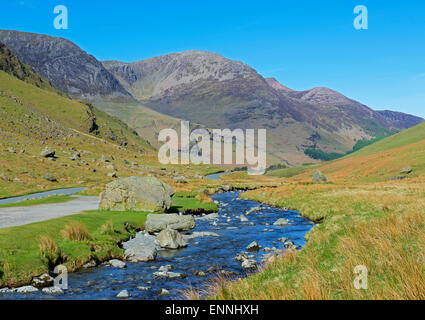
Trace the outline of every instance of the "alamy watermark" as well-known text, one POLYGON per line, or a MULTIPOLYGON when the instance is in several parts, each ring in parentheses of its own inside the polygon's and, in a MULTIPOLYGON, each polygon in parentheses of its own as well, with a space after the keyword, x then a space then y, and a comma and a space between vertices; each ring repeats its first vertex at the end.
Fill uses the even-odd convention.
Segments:
POLYGON ((54 7, 53 14, 57 15, 54 19, 53 24, 54 28, 59 30, 62 29, 67 30, 68 28, 68 10, 66 6, 64 5, 58 5, 54 7))
POLYGON ((362 289, 367 290, 368 288, 368 270, 366 266, 362 265, 356 265, 353 271, 357 276, 355 277, 353 282, 354 286, 355 289, 360 290, 362 289))
POLYGON ((354 9, 354 14, 358 14, 357 15, 354 20, 353 25, 356 30, 367 30, 368 28, 368 10, 366 6, 362 5, 357 5, 354 9))
POLYGON ((158 137, 158 141, 166 143, 159 148, 158 159, 161 164, 214 164, 218 165, 227 164, 244 165, 248 167, 248 174, 253 175, 259 175, 264 174, 266 167, 266 129, 257 129, 257 143, 255 143, 255 129, 219 129, 213 129, 211 134, 207 129, 196 129, 190 132, 190 126, 189 121, 181 121, 180 139, 176 130, 170 128, 161 130, 158 137), (235 154, 235 161, 233 161, 233 154, 235 154), (254 154, 257 149, 257 155, 254 154))

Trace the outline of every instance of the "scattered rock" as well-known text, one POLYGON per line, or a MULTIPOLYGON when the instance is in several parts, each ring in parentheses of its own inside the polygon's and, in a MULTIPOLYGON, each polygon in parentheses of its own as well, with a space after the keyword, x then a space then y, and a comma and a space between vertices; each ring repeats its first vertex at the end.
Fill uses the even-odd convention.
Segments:
POLYGON ((158 270, 158 271, 163 272, 168 272, 174 269, 175 268, 171 265, 170 264, 161 266, 160 267, 158 270))
POLYGON ((185 241, 178 231, 171 229, 167 228, 167 229, 162 230, 157 237, 159 244, 162 248, 173 249, 182 248, 180 247, 185 247, 189 244, 185 241))
POLYGON ((175 177, 174 180, 176 183, 183 184, 187 184, 188 182, 184 176, 179 176, 181 177, 175 177))
POLYGON ((247 259, 242 262, 242 267, 245 269, 255 269, 257 268, 257 264, 256 261, 247 259))
POLYGON ((187 277, 187 275, 182 273, 166 271, 158 271, 153 274, 155 280, 156 279, 166 278, 169 279, 175 279, 179 278, 182 279, 187 277))
POLYGON ((156 237, 142 232, 137 233, 135 238, 123 243, 123 248, 125 249, 125 253, 124 253, 126 260, 133 262, 144 262, 151 261, 155 260, 157 253, 156 237))
POLYGON ((242 213, 240 216, 240 221, 243 222, 248 222, 249 221, 246 216, 245 217, 242 213))
POLYGON ((170 295, 170 292, 166 289, 162 289, 164 288, 160 289, 159 294, 161 296, 166 296, 170 295))
POLYGON ((204 237, 211 236, 218 237, 219 235, 219 234, 212 232, 204 231, 206 232, 194 232, 190 234, 185 234, 183 235, 183 239, 186 241, 200 237, 204 237))
POLYGON ((38 289, 33 286, 24 286, 13 290, 15 293, 24 294, 34 293, 39 291, 38 289))
POLYGON ((122 290, 116 297, 120 299, 126 299, 130 297, 130 293, 126 290, 122 290))
POLYGON ((286 219, 282 218, 278 219, 273 225, 278 226, 285 226, 290 222, 286 219))
POLYGON ((313 178, 312 180, 314 183, 329 182, 329 180, 326 176, 322 174, 320 170, 315 169, 313 173, 313 178))
POLYGON ((75 152, 71 158, 69 158, 73 161, 79 160, 80 158, 80 154, 79 152, 75 152))
POLYGON ((171 187, 155 177, 134 177, 125 178, 112 182, 106 185, 106 190, 100 194, 100 201, 99 208, 102 209, 120 211, 132 211, 163 212, 171 207, 171 198, 174 193, 173 189, 171 187))
POLYGON ((196 270, 198 271, 195 271, 194 275, 198 277, 205 277, 206 275, 206 273, 200 270, 196 270))
POLYGON ((257 251, 259 250, 259 246, 257 242, 258 241, 253 241, 253 242, 249 244, 246 248, 248 251, 257 251))
POLYGON ((106 162, 104 163, 111 162, 111 159, 103 155, 102 155, 100 159, 101 162, 106 162))
POLYGON ((42 177, 44 178, 44 179, 51 182, 55 182, 57 181, 56 177, 52 176, 54 175, 48 174, 42 177))
POLYGON ((117 172, 111 172, 113 173, 108 173, 107 176, 113 178, 117 178, 117 172))
POLYGON ((165 229, 173 229, 179 231, 186 231, 194 228, 196 225, 194 217, 191 215, 166 214, 165 214, 149 214, 146 221, 145 226, 145 230, 150 233, 160 232, 165 229))
POLYGON ((150 287, 138 286, 137 289, 143 291, 147 291, 151 288, 150 287))
POLYGON ((56 152, 53 148, 49 147, 44 148, 41 152, 40 155, 41 156, 47 158, 51 158, 55 157, 56 152))
POLYGON ((244 214, 249 215, 255 211, 257 211, 261 209, 261 207, 257 206, 258 207, 254 207, 248 210, 248 211, 244 214))
POLYGON ((42 288, 52 286, 55 279, 48 274, 46 273, 32 279, 32 286, 33 286, 37 288, 42 288))
POLYGON ((92 260, 87 263, 83 265, 83 268, 86 269, 96 267, 97 264, 95 260, 92 260))
POLYGON ((239 254, 235 256, 235 260, 240 261, 238 262, 242 262, 247 259, 247 257, 244 253, 240 253, 242 254, 239 254))
POLYGON ((61 288, 57 287, 46 287, 48 288, 43 288, 42 291, 43 293, 51 295, 59 295, 64 294, 63 290, 61 288))
POLYGON ((12 181, 9 177, 3 174, 0 174, 0 178, 4 180, 5 181, 9 182, 12 181))
POLYGON ((112 267, 117 268, 121 268, 119 269, 126 268, 126 263, 120 260, 117 259, 113 259, 109 261, 109 263, 112 267))
POLYGON ((402 174, 409 174, 413 172, 413 168, 411 166, 408 166, 403 168, 400 170, 401 175, 402 174))

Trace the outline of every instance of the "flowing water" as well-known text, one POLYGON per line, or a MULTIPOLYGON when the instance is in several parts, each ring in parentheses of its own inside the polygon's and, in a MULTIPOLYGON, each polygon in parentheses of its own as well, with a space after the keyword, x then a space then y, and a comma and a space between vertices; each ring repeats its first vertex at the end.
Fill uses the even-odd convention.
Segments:
POLYGON ((22 201, 37 199, 45 198, 46 197, 56 195, 73 195, 84 190, 86 188, 84 187, 80 187, 78 188, 67 188, 63 189, 51 190, 43 192, 38 193, 30 194, 23 196, 14 197, 2 199, 0 199, 0 205, 3 204, 9 204, 22 201))
POLYGON ((295 211, 286 211, 239 198, 240 192, 227 192, 214 195, 213 199, 218 202, 220 207, 218 215, 201 217, 196 219, 196 228, 187 233, 198 231, 207 231, 216 233, 220 236, 201 237, 190 240, 187 248, 176 250, 160 250, 155 261, 150 262, 128 263, 126 268, 120 269, 105 265, 90 269, 68 274, 68 288, 63 295, 52 296, 42 293, 20 295, 16 294, 7 294, 0 296, 0 299, 117 299, 116 295, 122 290, 127 290, 131 295, 130 299, 174 299, 183 298, 182 291, 190 288, 203 289, 212 277, 217 277, 217 273, 207 271, 210 267, 214 267, 218 270, 226 270, 234 273, 234 277, 247 277, 247 272, 241 267, 241 263, 234 259, 237 254, 246 251, 247 245, 256 240, 262 248, 257 252, 246 253, 254 260, 260 262, 267 248, 284 249, 283 243, 277 239, 284 237, 292 240, 297 246, 301 247, 305 245, 305 235, 313 227, 313 223, 302 217, 295 211), (186 279, 154 279, 153 274, 163 265, 172 265, 175 272, 186 274, 186 279), (249 209, 261 206, 261 210, 255 211, 246 216, 250 222, 242 222, 238 215, 245 214, 249 209), (291 223, 285 226, 273 226, 274 222, 280 218, 288 219, 291 223), (164 288, 171 293, 167 296, 161 296, 157 293, 164 288), (206 272, 206 277, 198 277, 193 274, 199 270, 206 272), (145 287, 150 289, 144 291, 139 287, 145 287))

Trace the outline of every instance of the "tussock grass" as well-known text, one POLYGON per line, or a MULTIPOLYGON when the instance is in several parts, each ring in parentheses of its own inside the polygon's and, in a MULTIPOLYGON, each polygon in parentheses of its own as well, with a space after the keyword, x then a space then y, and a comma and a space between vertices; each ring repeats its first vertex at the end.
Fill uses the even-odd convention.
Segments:
POLYGON ((76 241, 84 241, 89 240, 92 238, 83 224, 78 222, 76 222, 70 225, 65 225, 64 229, 61 232, 62 236, 67 240, 76 241))
POLYGON ((104 234, 110 235, 114 233, 115 231, 114 227, 113 222, 114 221, 110 220, 109 221, 101 226, 101 233, 104 234))
POLYGON ((199 193, 201 194, 198 194, 195 198, 203 203, 212 203, 213 201, 209 196, 204 193, 199 193))
POLYGON ((64 258, 60 249, 56 244, 56 242, 49 236, 45 235, 40 237, 38 241, 41 255, 46 261, 50 269, 55 268, 53 267, 63 262, 64 258))
POLYGON ((368 184, 345 184, 335 185, 291 184, 273 189, 261 189, 245 193, 242 197, 268 203, 277 206, 285 206, 300 210, 303 215, 311 219, 323 221, 308 234, 308 243, 300 252, 283 254, 272 263, 267 264, 261 272, 241 281, 215 284, 208 294, 214 298, 223 299, 406 299, 425 299, 425 183, 420 179, 414 181, 368 184), (356 265, 365 265, 368 270, 368 290, 356 290, 353 281, 356 276, 353 271, 356 265))

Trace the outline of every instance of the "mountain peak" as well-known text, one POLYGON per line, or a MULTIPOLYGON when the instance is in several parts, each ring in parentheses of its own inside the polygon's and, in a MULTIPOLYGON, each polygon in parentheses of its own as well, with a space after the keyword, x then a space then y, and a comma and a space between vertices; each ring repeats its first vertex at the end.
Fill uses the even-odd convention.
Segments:
POLYGON ((24 63, 30 66, 40 75, 50 80, 55 87, 75 98, 82 99, 95 99, 105 97, 122 97, 131 99, 131 96, 108 71, 104 68, 102 64, 92 56, 88 54, 71 41, 61 38, 32 33, 9 30, 0 30, 0 40, 24 63))
POLYGON ((281 90, 287 92, 295 91, 281 84, 278 80, 273 77, 269 77, 271 78, 265 78, 266 82, 273 88, 277 90, 281 90))

